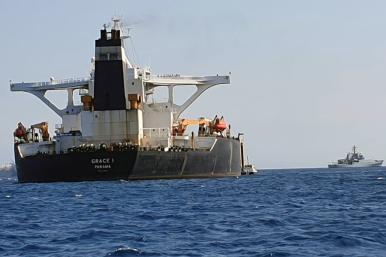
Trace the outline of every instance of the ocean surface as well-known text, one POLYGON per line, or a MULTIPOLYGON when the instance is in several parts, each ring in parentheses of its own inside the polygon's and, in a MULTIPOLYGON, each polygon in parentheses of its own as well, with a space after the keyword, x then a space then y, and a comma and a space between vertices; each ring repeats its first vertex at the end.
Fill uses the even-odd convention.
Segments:
POLYGON ((386 256, 386 168, 381 168, 336 170, 320 169, 264 170, 254 176, 243 176, 238 178, 182 180, 92 182, 37 184, 18 184, 15 176, 9 172, 2 172, 0 178, 0 256, 281 256, 386 256))

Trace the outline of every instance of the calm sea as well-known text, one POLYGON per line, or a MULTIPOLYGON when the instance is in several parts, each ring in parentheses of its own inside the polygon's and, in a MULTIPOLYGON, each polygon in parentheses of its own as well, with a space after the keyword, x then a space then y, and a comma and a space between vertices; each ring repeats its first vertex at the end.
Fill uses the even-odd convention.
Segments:
POLYGON ((181 180, 93 182, 38 184, 18 184, 15 177, 5 173, 0 176, 0 256, 351 256, 386 256, 386 168, 373 168, 369 169, 335 170, 321 169, 271 170, 261 171, 259 175, 236 178, 197 180, 181 180))

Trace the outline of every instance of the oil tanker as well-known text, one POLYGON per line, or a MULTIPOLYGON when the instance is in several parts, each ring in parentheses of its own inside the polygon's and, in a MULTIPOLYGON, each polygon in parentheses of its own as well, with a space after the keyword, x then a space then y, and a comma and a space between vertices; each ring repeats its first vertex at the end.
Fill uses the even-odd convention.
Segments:
POLYGON ((112 26, 104 26, 100 33, 100 38, 95 41, 95 56, 92 60, 92 68, 89 77, 76 79, 56 80, 52 78, 48 82, 10 83, 10 91, 23 91, 35 95, 61 118, 62 124, 56 125, 54 135, 50 135, 47 122, 42 122, 28 126, 19 123, 14 133, 14 150, 18 182, 43 182, 105 180, 204 178, 239 176, 244 166, 243 137, 240 133, 235 136, 231 134, 230 127, 222 117, 190 119, 182 118, 181 114, 206 90, 216 85, 231 83, 229 75, 221 76, 184 76, 176 74, 162 75, 153 75, 149 68, 141 68, 131 63, 125 52, 124 39, 128 37, 119 20, 115 19, 112 26), (62 90, 67 91, 68 98, 66 107, 62 110, 45 96, 46 92, 51 90, 62 90), (174 98, 174 89, 195 85, 196 91, 182 104, 176 104, 174 98), (167 87, 168 99, 161 101, 157 101, 157 87, 167 87), (80 102, 76 105, 73 94, 80 94, 80 102))

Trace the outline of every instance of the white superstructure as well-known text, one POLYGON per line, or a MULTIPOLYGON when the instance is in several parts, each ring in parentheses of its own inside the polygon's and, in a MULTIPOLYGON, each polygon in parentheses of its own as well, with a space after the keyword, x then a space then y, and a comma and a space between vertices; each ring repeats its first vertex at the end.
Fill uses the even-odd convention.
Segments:
MULTIPOLYGON (((48 153, 53 152, 65 152, 71 147, 90 144, 97 145, 101 143, 128 142, 143 147, 160 147, 167 149, 177 145, 188 145, 192 147, 212 147, 216 142, 215 138, 207 137, 198 138, 193 135, 181 135, 174 132, 181 123, 180 116, 203 92, 215 85, 231 83, 229 75, 221 76, 184 76, 175 74, 171 75, 154 75, 149 68, 142 68, 132 65, 126 56, 123 41, 125 37, 120 35, 120 25, 118 20, 114 20, 114 24, 110 33, 105 29, 101 31, 101 39, 96 41, 95 56, 92 70, 89 77, 77 79, 59 80, 52 79, 47 82, 23 83, 10 83, 11 91, 21 91, 31 93, 40 99, 62 119, 62 124, 56 128, 56 135, 53 141, 41 142, 37 144, 21 144, 21 154, 32 155, 38 152, 48 153), (98 81, 103 81, 104 72, 109 69, 107 65, 122 65, 122 79, 123 87, 122 98, 123 108, 114 108, 114 102, 122 99, 110 96, 106 93, 106 100, 103 99, 103 88, 115 86, 107 83, 103 85, 95 85, 95 76, 99 76, 98 81), (46 92, 52 90, 62 90, 67 91, 68 95, 67 105, 64 109, 60 109, 45 96, 46 92), (174 88, 195 85, 197 90, 181 105, 176 104, 174 98, 174 88), (154 96, 156 87, 168 87, 168 100, 161 102, 154 102, 154 96), (80 90, 82 105, 74 105, 74 90, 80 90), (97 71, 102 65, 106 65, 103 73, 97 71)), ((212 129, 207 135, 215 133, 212 129)))

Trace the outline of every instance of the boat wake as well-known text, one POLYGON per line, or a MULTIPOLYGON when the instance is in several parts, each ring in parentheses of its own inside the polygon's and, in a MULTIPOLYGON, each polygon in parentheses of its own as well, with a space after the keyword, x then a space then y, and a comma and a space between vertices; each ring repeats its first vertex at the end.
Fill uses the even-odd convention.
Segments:
POLYGON ((16 177, 16 168, 14 163, 7 163, 9 164, 4 164, 0 166, 0 177, 6 178, 7 177, 16 177))

